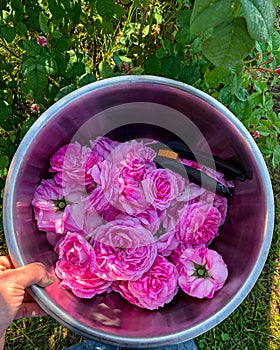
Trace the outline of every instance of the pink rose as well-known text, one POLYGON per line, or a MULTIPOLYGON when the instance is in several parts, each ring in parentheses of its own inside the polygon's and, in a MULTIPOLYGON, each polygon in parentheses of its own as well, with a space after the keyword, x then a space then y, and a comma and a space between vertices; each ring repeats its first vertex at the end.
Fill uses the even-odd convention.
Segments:
POLYGON ((104 161, 93 166, 91 175, 93 179, 98 186, 100 185, 104 196, 110 205, 115 207, 119 210, 130 215, 136 215, 144 211, 150 204, 147 200, 142 187, 142 181, 146 172, 155 169, 155 164, 153 160, 156 154, 153 150, 143 145, 143 143, 137 142, 135 140, 118 145, 115 147, 104 161))
POLYGON ((93 248, 82 236, 75 232, 71 233, 70 232, 56 245, 55 250, 59 256, 55 271, 58 277, 62 279, 61 286, 64 288, 69 289, 77 296, 83 298, 90 298, 105 291, 109 290, 111 283, 100 279, 95 273, 96 259, 95 253, 93 248))
POLYGON ((36 221, 37 219, 37 225, 40 230, 47 232, 49 231, 58 234, 62 234, 64 231, 64 222, 72 215, 69 211, 69 206, 71 202, 67 201, 64 196, 64 192, 62 188, 56 184, 54 180, 50 179, 51 180, 42 180, 40 185, 36 189, 33 198, 32 203, 36 221))
POLYGON ((189 205, 185 205, 180 212, 180 220, 177 228, 176 237, 180 243, 181 242, 196 245, 203 243, 208 244, 218 235, 218 227, 221 220, 221 215, 218 209, 210 206, 204 202, 199 202, 189 205))
POLYGON ((50 162, 51 166, 49 170, 51 172, 57 172, 61 174, 57 179, 62 186, 74 186, 78 184, 84 186, 92 182, 92 179, 90 175, 86 173, 86 163, 91 151, 89 147, 85 146, 81 146, 78 142, 74 142, 76 143, 66 145, 62 147, 51 157, 50 162))
POLYGON ((219 226, 223 225, 225 221, 227 215, 228 205, 228 199, 226 198, 207 191, 206 191, 202 197, 202 200, 206 202, 210 205, 213 206, 218 209, 221 215, 221 220, 220 218, 219 226))
POLYGON ((203 247, 195 249, 191 248, 186 249, 182 254, 180 259, 179 280, 179 285, 183 291, 191 296, 199 298, 213 298, 214 293, 218 290, 222 288, 228 276, 228 269, 221 256, 216 251, 203 247))
POLYGON ((48 43, 47 38, 43 36, 39 36, 37 39, 37 44, 41 47, 43 47, 47 45, 48 43))
POLYGON ((90 143, 92 150, 101 156, 102 160, 104 160, 107 158, 114 148, 116 148, 119 144, 119 142, 110 140, 108 137, 102 136, 104 137, 97 137, 94 141, 90 141, 90 143))
POLYGON ((32 109, 30 110, 34 113, 39 113, 40 109, 40 107, 37 103, 33 103, 30 108, 32 109))
POLYGON ((106 137, 97 137, 94 141, 90 141, 90 144, 92 149, 88 158, 86 162, 86 174, 91 175, 92 169, 94 165, 98 165, 99 162, 101 162, 106 159, 111 152, 119 143, 115 141, 113 141, 106 137))
POLYGON ((158 255, 150 269, 146 272, 138 280, 132 281, 122 281, 113 285, 113 289, 118 292, 131 303, 143 308, 154 310, 159 308, 170 302, 174 297, 178 290, 178 272, 175 266, 162 256, 158 255))
POLYGON ((148 198, 148 202, 153 204, 153 206, 161 210, 163 210, 169 207, 171 201, 179 196, 183 192, 185 184, 185 180, 179 175, 173 172, 168 169, 154 169, 154 170, 147 172, 142 183, 143 188, 146 198, 148 198))
POLYGON ((137 279, 140 277, 150 268, 154 261, 157 254, 157 251, 153 235, 141 225, 137 219, 127 218, 124 220, 121 219, 109 222, 96 228, 93 238, 91 242, 95 249, 96 255, 97 273, 99 277, 109 280, 132 280, 137 279))
POLYGON ((156 233, 158 230, 160 225, 162 212, 158 210, 152 206, 150 206, 140 213, 136 215, 135 216, 141 223, 145 228, 149 230, 152 234, 156 234, 156 233))
POLYGON ((173 231, 166 232, 159 236, 159 237, 156 242, 158 253, 164 256, 169 256, 172 252, 173 250, 177 248, 178 244, 178 242, 175 235, 175 230, 171 230, 173 231))

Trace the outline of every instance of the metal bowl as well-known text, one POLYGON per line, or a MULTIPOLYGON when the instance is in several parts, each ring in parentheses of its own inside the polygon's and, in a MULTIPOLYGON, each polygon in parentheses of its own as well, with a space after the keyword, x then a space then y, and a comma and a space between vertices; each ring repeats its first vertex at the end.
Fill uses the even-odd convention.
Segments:
POLYGON ((228 217, 221 230, 219 237, 215 239, 213 246, 223 257, 229 268, 229 277, 225 285, 211 300, 205 299, 201 300, 192 298, 183 293, 179 293, 172 302, 157 311, 144 310, 130 304, 114 293, 99 295, 90 300, 83 300, 76 297, 70 292, 61 288, 58 279, 50 286, 44 289, 32 285, 30 292, 43 309, 60 323, 77 333, 91 339, 114 345, 134 347, 140 348, 173 344, 192 339, 215 326, 222 321, 240 304, 250 291, 259 276, 267 257, 271 242, 274 222, 274 202, 269 174, 261 154, 253 139, 238 119, 222 105, 210 96, 190 86, 173 80, 150 76, 126 76, 108 79, 90 84, 71 93, 54 104, 36 121, 22 141, 12 161, 6 183, 4 201, 4 226, 7 243, 14 264, 19 266, 36 261, 42 261, 54 266, 56 257, 44 234, 37 230, 33 215, 31 202, 34 191, 41 178, 46 177, 49 165, 49 158, 59 147, 75 139, 87 139, 106 134, 121 140, 136 138, 155 138, 162 141, 167 140, 175 135, 187 142, 191 148, 211 153, 245 169, 248 179, 244 182, 236 181, 229 207, 228 217))

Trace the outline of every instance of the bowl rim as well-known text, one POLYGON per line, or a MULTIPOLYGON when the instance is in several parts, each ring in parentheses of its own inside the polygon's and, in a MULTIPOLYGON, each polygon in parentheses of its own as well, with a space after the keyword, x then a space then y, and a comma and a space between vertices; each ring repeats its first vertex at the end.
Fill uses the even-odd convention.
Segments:
POLYGON ((140 348, 149 346, 154 347, 175 344, 192 339, 206 332, 224 320, 239 306, 252 289, 259 277, 266 261, 271 244, 274 226, 274 199, 272 187, 268 170, 262 155, 252 136, 238 118, 218 101, 211 96, 198 89, 186 84, 172 79, 149 75, 130 75, 109 78, 91 83, 72 92, 62 98, 51 106, 36 120, 22 140, 12 160, 8 173, 5 186, 3 204, 3 223, 6 241, 14 266, 22 266, 26 264, 18 247, 13 222, 13 209, 15 185, 21 166, 24 153, 42 128, 63 108, 79 98, 95 91, 122 84, 133 84, 146 83, 163 85, 179 89, 196 96, 212 106, 224 115, 238 130, 247 142, 248 147, 254 156, 262 179, 265 192, 266 209, 265 228, 265 235, 256 262, 242 287, 225 306, 209 318, 188 329, 175 333, 153 337, 128 337, 111 334, 89 328, 78 322, 72 317, 54 304, 49 308, 50 301, 43 289, 35 285, 28 289, 41 308, 60 323, 72 331, 88 338, 112 345, 129 346, 140 348))

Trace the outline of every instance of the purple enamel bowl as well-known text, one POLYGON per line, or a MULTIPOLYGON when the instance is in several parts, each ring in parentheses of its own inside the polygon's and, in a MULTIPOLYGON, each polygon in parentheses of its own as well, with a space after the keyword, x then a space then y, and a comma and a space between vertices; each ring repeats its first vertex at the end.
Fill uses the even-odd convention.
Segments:
POLYGON ((67 95, 52 106, 35 122, 22 141, 11 164, 5 188, 4 205, 4 226, 7 243, 14 265, 19 266, 36 261, 42 261, 54 266, 56 257, 44 234, 37 230, 31 204, 33 193, 41 178, 47 177, 50 156, 60 147, 73 140, 86 141, 100 135, 107 135, 119 141, 124 141, 135 138, 145 138, 165 141, 175 138, 182 139, 192 149, 211 153, 245 170, 247 181, 235 181, 227 218, 212 246, 216 250, 221 254, 229 269, 229 277, 223 288, 217 292, 212 300, 193 298, 179 292, 172 302, 157 311, 148 311, 129 304, 118 295, 114 293, 99 295, 89 300, 83 300, 76 297, 69 291, 62 289, 58 279, 50 286, 44 289, 37 286, 30 287, 31 294, 44 310, 59 322, 73 331, 90 339, 114 345, 143 348, 173 344, 192 339, 217 325, 236 309, 248 294, 259 276, 266 260, 271 243, 274 221, 274 205, 272 188, 268 171, 259 149, 246 129, 234 115, 216 100, 201 91, 182 83, 168 79, 150 76, 123 76, 99 81, 83 87, 67 95))

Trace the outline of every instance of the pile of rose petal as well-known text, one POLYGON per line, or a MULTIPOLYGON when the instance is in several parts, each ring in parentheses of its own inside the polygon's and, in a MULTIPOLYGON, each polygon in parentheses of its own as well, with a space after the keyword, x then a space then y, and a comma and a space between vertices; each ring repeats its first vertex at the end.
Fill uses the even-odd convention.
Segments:
MULTIPOLYGON (((49 178, 42 180, 35 192, 32 202, 38 229, 45 232, 48 240, 58 255, 55 271, 61 282, 62 287, 70 290, 79 298, 91 298, 98 294, 106 292, 116 292, 132 304, 151 310, 156 309, 171 301, 180 289, 191 296, 199 298, 212 298, 215 292, 222 288, 228 276, 227 266, 220 255, 207 247, 219 233, 219 229, 226 219, 228 205, 227 200, 196 185, 167 169, 157 168, 154 160, 156 153, 144 143, 134 140, 123 143, 116 142, 104 137, 98 137, 87 146, 83 146, 77 142, 66 145, 58 150, 50 159, 49 178)), ((185 164, 198 168, 231 188, 232 183, 225 181, 222 174, 191 161, 182 160, 185 164)))

